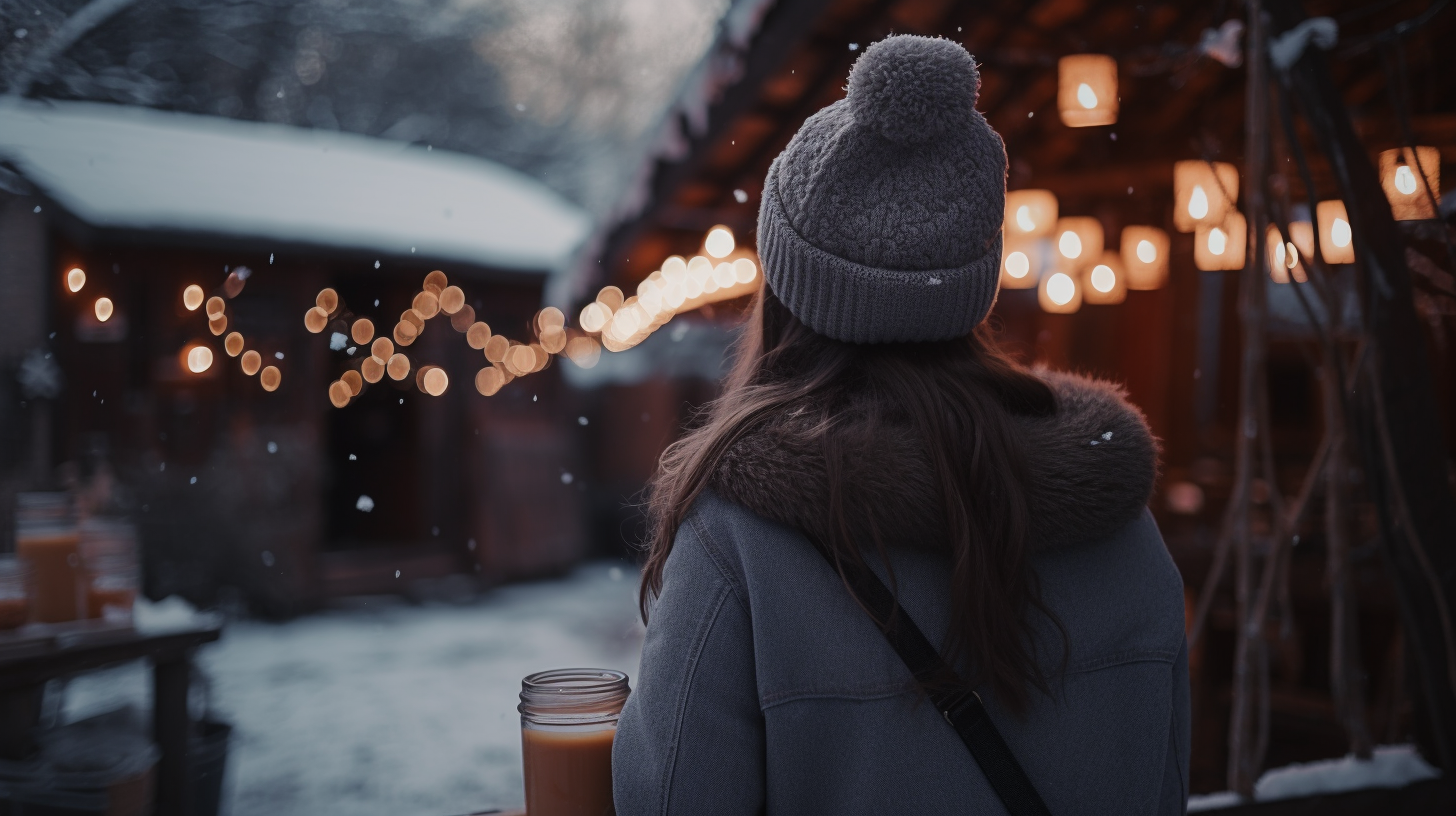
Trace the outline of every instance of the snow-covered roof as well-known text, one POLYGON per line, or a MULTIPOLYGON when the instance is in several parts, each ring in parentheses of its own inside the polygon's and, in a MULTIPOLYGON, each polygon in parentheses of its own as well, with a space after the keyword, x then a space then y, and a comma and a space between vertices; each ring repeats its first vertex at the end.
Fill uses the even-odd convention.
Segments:
POLYGON ((0 158, 9 161, 31 182, 80 219, 98 228, 187 232, 376 251, 380 253, 456 260, 494 268, 545 271, 561 268, 591 226, 587 214, 530 177, 483 159, 357 135, 89 102, 0 104, 0 158))

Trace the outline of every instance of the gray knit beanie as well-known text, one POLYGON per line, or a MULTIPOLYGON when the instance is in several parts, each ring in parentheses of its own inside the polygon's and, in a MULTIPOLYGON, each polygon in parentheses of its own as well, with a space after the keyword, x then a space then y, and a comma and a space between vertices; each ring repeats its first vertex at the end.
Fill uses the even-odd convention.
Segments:
POLYGON ((849 343, 876 343, 944 340, 967 335, 989 313, 998 291, 1007 158, 1002 140, 975 108, 980 79, 973 57, 962 46, 945 39, 900 35, 870 45, 851 69, 847 96, 810 117, 771 166, 765 182, 758 222, 758 249, 768 285, 793 314, 817 333, 849 343))

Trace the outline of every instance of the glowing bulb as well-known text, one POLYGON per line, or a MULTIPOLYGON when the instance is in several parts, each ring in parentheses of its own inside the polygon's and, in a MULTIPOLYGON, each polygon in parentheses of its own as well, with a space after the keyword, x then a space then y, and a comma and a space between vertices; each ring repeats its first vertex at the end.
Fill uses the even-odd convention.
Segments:
POLYGON ((1201 185, 1195 185, 1192 190, 1187 207, 1188 211, 1190 217, 1196 220, 1200 220, 1208 216, 1209 208, 1209 201, 1206 193, 1201 185))
POLYGON ((1343 248, 1350 245, 1352 238, 1352 231, 1348 222, 1344 218, 1335 217, 1331 226, 1331 241, 1334 246, 1338 248, 1343 248))
POLYGON ((1018 228, 1024 232, 1030 233, 1035 230, 1036 226, 1031 216, 1029 205, 1022 205, 1017 208, 1015 218, 1018 228))
MULTIPOLYGON (((1414 174, 1413 174, 1409 165, 1401 165, 1395 170, 1394 183, 1397 190, 1403 194, 1410 195, 1416 192, 1417 186, 1414 174)), ((71 290, 76 292, 78 287, 71 290)))
POLYGON ((740 284, 748 284, 754 281, 758 272, 756 264, 752 260, 745 258, 741 258, 734 261, 733 266, 736 282, 740 284))
MULTIPOLYGON (((1105 293, 1111 292, 1115 286, 1116 280, 1115 272, 1108 266, 1104 264, 1098 264, 1092 271, 1090 277, 1090 281, 1092 285, 1098 292, 1105 293)), ((1066 301, 1059 301, 1060 304, 1066 301)))
POLYGON ((726 227, 719 226, 710 230, 705 239, 704 247, 708 254, 715 258, 723 258, 732 253, 735 247, 735 241, 732 232, 726 227))
POLYGON ((725 262, 717 265, 714 269, 713 274, 713 278, 720 289, 732 286, 736 281, 736 273, 733 268, 732 264, 725 262))
POLYGON ((311 333, 321 333, 327 325, 328 321, 328 313, 316 306, 309 309, 305 316, 305 327, 311 333))
POLYGON ((83 269, 77 268, 73 268, 67 272, 66 284, 69 290, 73 293, 79 292, 84 286, 86 279, 86 275, 83 269))
POLYGON ((195 311, 201 306, 205 299, 204 292, 200 286, 194 284, 186 287, 183 292, 183 304, 188 311, 195 311))
POLYGON ((428 370, 423 378, 424 390, 432 396, 440 396, 448 389, 448 377, 445 371, 441 368, 436 367, 428 370))
POLYGON ((1299 262, 1299 253, 1297 248, 1292 242, 1288 242, 1284 245, 1287 249, 1287 259, 1286 264, 1289 269, 1295 268, 1299 262))
POLYGON ((1013 278, 1020 279, 1026 276, 1029 272, 1030 266, 1029 259, 1026 254, 1020 251, 1014 251, 1007 255, 1005 262, 1005 267, 1008 274, 1013 278))
POLYGON ((1157 258, 1157 250, 1155 246, 1151 241, 1145 239, 1138 242, 1135 251, 1136 255, 1139 260, 1144 263, 1153 263, 1157 258))
POLYGON ((1275 242, 1273 245, 1272 250, 1275 265, 1286 265, 1286 250, 1284 244, 1275 242))
POLYGON ((662 275, 666 281, 682 283, 685 280, 687 271, 687 265, 685 260, 680 256, 674 255, 665 260, 661 268, 662 275))
POLYGON ((1075 282, 1066 273, 1058 272, 1051 276, 1047 283, 1047 296, 1057 305, 1065 305, 1071 301, 1075 295, 1075 282))
POLYGON ((187 353, 187 366, 190 371, 194 373, 201 373, 206 371, 211 367, 213 360, 213 354, 210 348, 203 346, 195 346, 187 353))
POLYGON ((1079 236, 1075 232, 1068 230, 1061 235, 1058 246, 1060 251, 1063 256, 1069 259, 1075 259, 1081 255, 1082 251, 1082 242, 1079 236))
POLYGON ((114 306, 111 300, 105 297, 101 297, 96 300, 94 306, 95 317, 101 322, 105 322, 111 318, 114 312, 114 306))
POLYGON ((1077 99, 1084 109, 1091 110, 1098 106, 1098 100, 1096 95, 1092 88, 1086 83, 1081 83, 1077 90, 1077 99))
POLYGON ((281 383, 281 371, 275 366, 270 365, 264 368, 260 375, 260 384, 263 389, 268 392, 272 392, 277 390, 281 383))
POLYGON ((1209 231, 1207 244, 1209 252, 1214 255, 1222 255, 1225 251, 1227 247, 1227 236, 1220 228, 1216 227, 1209 231))

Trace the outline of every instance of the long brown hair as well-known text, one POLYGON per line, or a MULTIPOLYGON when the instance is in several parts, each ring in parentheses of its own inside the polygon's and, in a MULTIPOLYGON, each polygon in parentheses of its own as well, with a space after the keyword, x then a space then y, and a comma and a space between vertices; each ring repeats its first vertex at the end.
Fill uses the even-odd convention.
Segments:
POLYGON ((666 450, 650 487, 648 553, 642 577, 641 612, 646 621, 650 599, 660 593, 664 567, 678 530, 694 501, 708 484, 722 456, 743 435, 784 410, 812 411, 809 423, 829 474, 825 544, 837 559, 864 567, 862 549, 874 548, 886 566, 886 531, 855 529, 845 511, 847 457, 879 423, 907 424, 923 450, 940 493, 942 548, 951 566, 951 623, 945 650, 948 663, 968 665, 973 682, 989 681, 999 698, 1017 711, 1024 707, 1031 687, 1047 690, 1035 656, 1029 610, 1047 612, 1028 562, 1026 470, 1014 414, 1048 416, 1056 410, 1051 389, 999 351, 985 328, 965 338, 935 343, 860 345, 838 342, 810 331, 764 286, 735 348, 735 363, 721 396, 704 408, 703 422, 666 450), (842 422, 843 409, 852 402, 873 412, 868 422, 842 422))

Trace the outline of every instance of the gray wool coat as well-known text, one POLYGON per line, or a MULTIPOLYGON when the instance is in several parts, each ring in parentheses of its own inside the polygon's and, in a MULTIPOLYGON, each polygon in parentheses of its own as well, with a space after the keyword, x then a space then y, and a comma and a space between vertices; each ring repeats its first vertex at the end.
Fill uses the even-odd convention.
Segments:
MULTIPOLYGON (((680 529, 666 566, 662 593, 653 604, 637 684, 622 714, 613 750, 614 791, 617 814, 1002 814, 1004 808, 955 731, 914 688, 908 670, 835 573, 798 530, 814 530, 816 502, 824 500, 822 463, 812 451, 794 448, 791 412, 736 444, 680 529)), ((1172 814, 1186 811, 1189 749, 1189 689, 1181 579, 1145 506, 1156 472, 1156 446, 1141 416, 1107 383, 1043 373, 1059 399, 1056 417, 1022 421, 1031 476, 1035 568, 1044 601, 1067 630, 1069 651, 1063 663, 1062 641, 1051 622, 1036 616, 1038 656, 1051 679, 1051 696, 1035 693, 1028 711, 1013 715, 986 686, 978 689, 997 727, 1054 814, 1172 814)), ((901 604, 934 643, 946 636, 950 588, 942 555, 914 541, 934 533, 925 464, 887 433, 882 448, 864 451, 865 500, 851 504, 866 518, 898 519, 906 544, 890 551, 901 604)))

